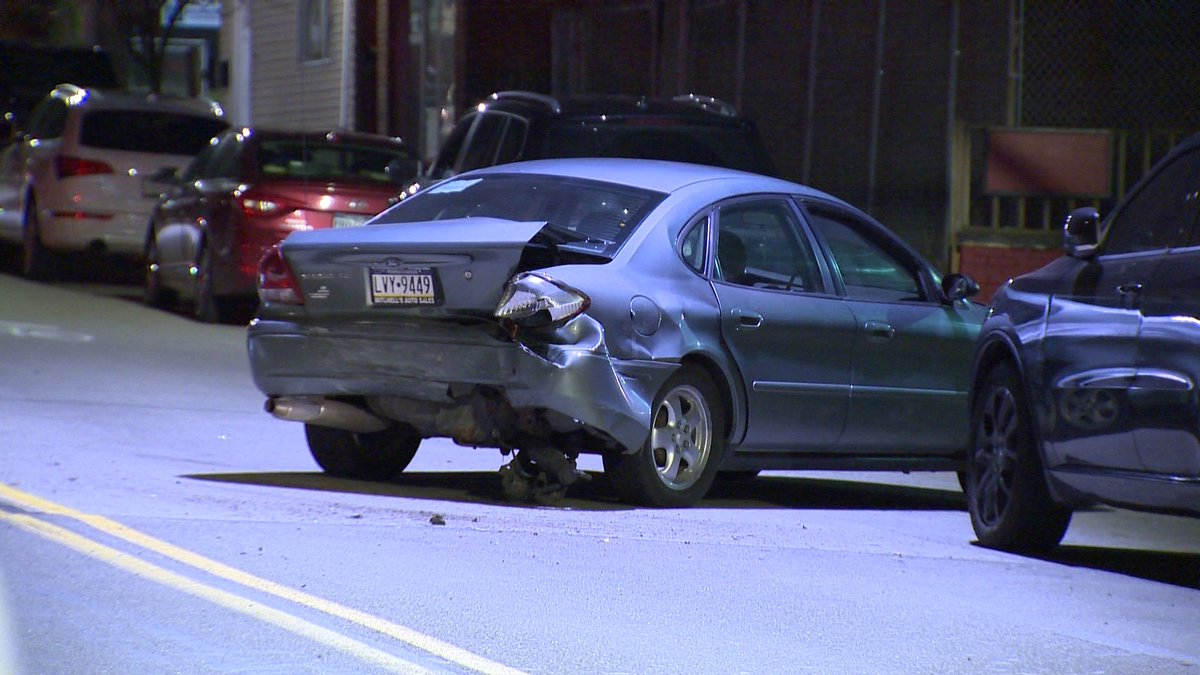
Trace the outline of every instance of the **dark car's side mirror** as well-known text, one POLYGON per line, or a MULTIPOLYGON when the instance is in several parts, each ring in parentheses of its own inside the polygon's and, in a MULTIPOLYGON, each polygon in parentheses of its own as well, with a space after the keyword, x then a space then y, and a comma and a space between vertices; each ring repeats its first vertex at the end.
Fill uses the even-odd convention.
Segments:
POLYGON ((1063 228, 1063 249, 1067 255, 1076 258, 1087 258, 1095 254, 1099 241, 1099 216, 1097 210, 1092 207, 1081 207, 1072 211, 1066 218, 1063 228))
POLYGON ((959 273, 951 273, 944 277, 942 281, 942 290, 947 302, 951 304, 970 297, 978 293, 979 289, 979 285, 974 279, 967 275, 959 273))

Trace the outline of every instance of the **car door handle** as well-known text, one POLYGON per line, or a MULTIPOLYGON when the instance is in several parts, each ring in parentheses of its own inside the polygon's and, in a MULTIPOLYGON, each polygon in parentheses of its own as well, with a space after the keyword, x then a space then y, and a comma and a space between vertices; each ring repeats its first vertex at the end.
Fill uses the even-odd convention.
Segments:
POLYGON ((1136 282, 1130 282, 1118 285, 1117 290, 1120 296, 1120 304, 1122 309, 1139 309, 1141 296, 1143 289, 1143 284, 1136 282))
POLYGON ((873 341, 887 341, 894 337, 895 331, 891 325, 885 322, 871 320, 865 323, 864 328, 869 339, 873 341))
POLYGON ((762 315, 756 312, 739 308, 733 308, 730 313, 732 317, 737 323, 737 327, 751 329, 757 328, 761 326, 763 319, 762 315))

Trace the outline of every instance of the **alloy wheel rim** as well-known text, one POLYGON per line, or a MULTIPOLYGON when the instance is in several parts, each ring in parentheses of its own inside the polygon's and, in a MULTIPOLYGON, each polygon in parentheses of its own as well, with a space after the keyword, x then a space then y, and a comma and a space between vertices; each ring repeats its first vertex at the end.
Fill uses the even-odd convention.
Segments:
POLYGON ((1011 501, 1020 433, 1019 413, 1015 397, 1007 387, 999 387, 991 392, 983 408, 975 440, 974 463, 975 484, 974 489, 974 503, 978 517, 985 526, 994 527, 1003 516, 1011 501))
POLYGON ((650 437, 650 453, 659 479, 667 487, 674 490, 684 490, 695 484, 699 479, 708 461, 711 449, 712 431, 711 415, 703 396, 695 388, 684 385, 671 390, 663 399, 656 409, 650 437))

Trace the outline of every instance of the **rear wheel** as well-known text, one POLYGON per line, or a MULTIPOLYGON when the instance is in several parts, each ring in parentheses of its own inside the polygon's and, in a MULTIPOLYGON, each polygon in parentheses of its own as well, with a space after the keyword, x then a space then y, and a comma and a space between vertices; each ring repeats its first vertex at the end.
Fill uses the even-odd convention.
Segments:
POLYGON ((148 235, 144 250, 144 276, 143 299, 146 305, 158 308, 166 308, 172 304, 172 293, 168 290, 163 288, 162 284, 156 238, 152 230, 148 235))
POLYGON ((655 400, 652 410, 652 426, 646 443, 636 453, 605 455, 604 460, 605 473, 609 474, 620 496, 627 502, 658 507, 687 507, 700 500, 712 485, 725 447, 724 428, 725 414, 718 391, 708 376, 699 370, 686 366, 668 380, 655 400))
POLYGON ((1047 551, 1061 542, 1070 521, 1071 511, 1051 498, 1033 432, 1030 412, 1020 379, 1010 366, 1002 364, 993 368, 986 377, 972 416, 972 441, 967 496, 972 524, 980 543, 989 547, 1007 550, 1047 551))
POLYGON ((44 246, 41 240, 36 204, 35 200, 31 196, 27 204, 23 219, 22 242, 22 275, 28 279, 38 281, 51 281, 55 278, 57 270, 57 262, 55 254, 44 246))
POLYGON ((194 276, 193 311, 194 317, 201 322, 214 323, 222 321, 228 313, 222 298, 218 298, 214 293, 214 282, 213 273, 214 263, 210 247, 206 242, 202 242, 199 255, 196 264, 196 272, 194 276))
POLYGON ((326 473, 336 477, 369 480, 387 480, 402 472, 412 460, 422 439, 413 429, 400 425, 383 431, 370 433, 359 433, 328 427, 306 424, 305 429, 310 452, 317 463, 326 473))

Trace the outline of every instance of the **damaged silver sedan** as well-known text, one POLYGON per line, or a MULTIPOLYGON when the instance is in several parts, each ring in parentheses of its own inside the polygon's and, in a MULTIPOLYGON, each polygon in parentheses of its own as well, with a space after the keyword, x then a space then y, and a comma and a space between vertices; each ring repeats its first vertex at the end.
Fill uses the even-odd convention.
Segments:
POLYGON ((891 232, 843 201, 795 183, 721 168, 646 160, 572 159, 508 164, 456 176, 405 199, 362 227, 293 233, 260 264, 260 308, 247 333, 252 375, 274 417, 305 423, 310 452, 327 474, 385 480, 406 468, 424 438, 446 437, 463 446, 496 448, 513 459, 501 468, 501 483, 508 498, 552 503, 586 475, 575 466, 580 453, 598 454, 621 499, 653 506, 690 506, 706 493, 720 472, 744 476, 765 469, 963 470, 968 442, 967 365, 985 308, 967 299, 978 286, 962 274, 940 275, 891 232))

